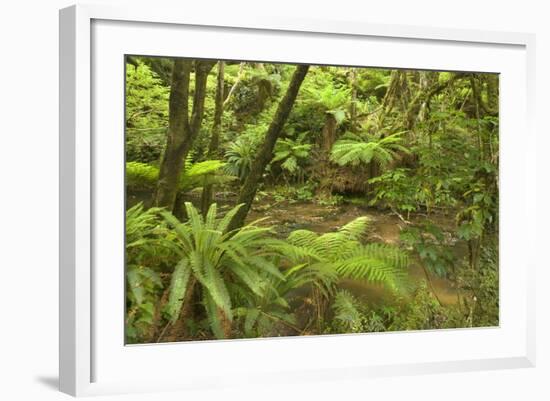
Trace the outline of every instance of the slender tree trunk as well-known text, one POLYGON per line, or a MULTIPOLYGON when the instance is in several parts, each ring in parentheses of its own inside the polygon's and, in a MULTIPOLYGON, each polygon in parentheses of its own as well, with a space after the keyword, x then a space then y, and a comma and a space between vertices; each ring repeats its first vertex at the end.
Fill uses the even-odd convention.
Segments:
POLYGON ((474 108, 474 115, 477 121, 477 136, 478 146, 480 153, 480 161, 483 161, 485 159, 486 151, 486 143, 480 123, 480 120, 482 116, 481 113, 483 106, 480 89, 477 81, 475 77, 471 75, 470 79, 470 83, 472 88, 472 93, 474 108))
MULTIPOLYGON (((218 64, 217 86, 216 90, 215 107, 214 119, 208 151, 208 158, 211 159, 218 157, 219 146, 219 142, 221 134, 223 109, 224 103, 224 69, 225 63, 221 60, 218 64)), ((203 189, 201 200, 201 209, 203 214, 205 216, 212 201, 213 185, 206 185, 203 189)))
MULTIPOLYGON (((499 112, 499 75, 495 74, 490 74, 487 78, 487 87, 488 107, 494 116, 498 116, 499 112)), ((498 163, 498 152, 494 148, 493 135, 496 135, 498 138, 498 128, 491 133, 488 143, 489 145, 490 158, 490 162, 494 164, 498 163)))
POLYGON ((419 262, 422 268, 426 278, 427 283, 430 289, 430 290, 440 305, 442 305, 442 303, 438 296, 438 295, 433 284, 430 276, 428 271, 423 263, 424 262, 419 262))
POLYGON ((350 68, 350 80, 351 92, 350 115, 350 121, 351 129, 354 133, 359 128, 357 118, 357 68, 350 68))
MULTIPOLYGON (((438 74, 430 71, 419 71, 419 86, 421 92, 428 92, 430 87, 432 87, 438 78, 438 74)), ((429 99, 425 97, 422 101, 418 114, 417 121, 424 121, 428 119, 429 109, 429 99)))
POLYGON ((392 70, 390 77, 390 81, 383 99, 382 100, 380 112, 377 119, 377 125, 379 129, 384 128, 386 118, 397 105, 397 101, 401 99, 401 103, 407 102, 407 85, 408 85, 406 72, 399 70, 392 70))
POLYGON ((309 69, 309 65, 298 65, 295 70, 285 95, 279 104, 276 112, 266 134, 264 141, 258 153, 251 166, 250 172, 246 178, 244 183, 241 189, 237 203, 244 204, 239 210, 230 223, 228 230, 230 231, 242 227, 249 211, 257 190, 259 184, 265 169, 273 157, 273 151, 275 144, 281 133, 290 113, 299 91, 301 85, 309 69))
POLYGON ((418 92, 414 98, 410 102, 406 110, 405 117, 403 125, 405 129, 409 130, 413 129, 419 117, 419 114, 423 105, 429 106, 431 99, 453 84, 457 80, 465 76, 465 74, 459 73, 454 73, 450 79, 442 83, 434 82, 418 92))
POLYGON ((195 89, 193 101, 193 108, 191 118, 189 118, 189 82, 193 61, 189 60, 177 59, 174 64, 169 105, 169 124, 167 142, 161 163, 158 182, 154 202, 158 206, 165 207, 169 210, 173 210, 177 193, 179 180, 184 166, 185 159, 200 129, 203 117, 207 78, 214 63, 209 61, 195 61, 195 89))
POLYGON ((487 89, 488 107, 492 115, 493 114, 498 115, 499 107, 499 75, 495 74, 490 74, 487 78, 487 89))

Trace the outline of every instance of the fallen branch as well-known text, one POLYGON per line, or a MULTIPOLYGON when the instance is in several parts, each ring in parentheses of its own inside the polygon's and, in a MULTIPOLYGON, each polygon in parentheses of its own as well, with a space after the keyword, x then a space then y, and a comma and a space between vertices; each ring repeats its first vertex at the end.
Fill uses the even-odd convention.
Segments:
POLYGON ((407 220, 398 212, 395 209, 391 208, 391 211, 404 223, 408 225, 410 225, 413 223, 408 220, 407 220))

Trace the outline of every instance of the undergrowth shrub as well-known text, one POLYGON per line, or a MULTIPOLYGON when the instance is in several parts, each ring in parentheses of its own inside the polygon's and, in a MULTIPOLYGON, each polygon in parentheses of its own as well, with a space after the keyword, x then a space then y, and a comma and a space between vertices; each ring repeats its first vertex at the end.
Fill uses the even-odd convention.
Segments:
MULTIPOLYGON (((206 160, 206 161, 194 163, 187 161, 184 171, 180 177, 178 189, 183 192, 207 185, 214 184, 219 184, 231 181, 235 178, 224 173, 222 168, 226 164, 218 160, 206 160)), ((126 165, 126 185, 130 188, 136 190, 154 190, 157 184, 159 173, 158 167, 140 162, 128 162, 126 165)))

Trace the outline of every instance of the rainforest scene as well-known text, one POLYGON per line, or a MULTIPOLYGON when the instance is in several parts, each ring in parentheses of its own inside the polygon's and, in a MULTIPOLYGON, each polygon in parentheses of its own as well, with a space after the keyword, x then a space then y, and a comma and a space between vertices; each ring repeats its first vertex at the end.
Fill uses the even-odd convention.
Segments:
POLYGON ((126 344, 444 329, 499 326, 498 224, 499 104, 499 74, 274 63, 270 62, 129 56, 125 60, 125 214, 126 344))

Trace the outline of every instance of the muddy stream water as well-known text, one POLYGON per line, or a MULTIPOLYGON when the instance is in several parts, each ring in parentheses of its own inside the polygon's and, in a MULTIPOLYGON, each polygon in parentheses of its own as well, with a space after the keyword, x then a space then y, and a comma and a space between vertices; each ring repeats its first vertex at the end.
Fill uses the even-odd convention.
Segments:
MULTIPOLYGON (((313 203, 293 203, 283 202, 272 206, 259 204, 251 210, 247 219, 248 222, 263 218, 268 218, 260 223, 273 226, 279 235, 284 237, 291 231, 299 229, 306 229, 319 233, 332 232, 359 216, 368 216, 370 221, 367 239, 374 242, 381 242, 398 245, 401 230, 407 225, 397 215, 371 208, 349 204, 344 204, 336 206, 326 206, 313 203)), ((372 304, 384 304, 395 296, 382 286, 363 281, 352 280, 343 280, 339 286, 348 290, 358 297, 372 304)), ((458 297, 454 282, 448 279, 431 275, 430 279, 437 296, 442 304, 453 304, 457 302, 458 297)), ((410 258, 409 275, 412 282, 419 282, 426 279, 424 270, 418 259, 410 258)), ((441 215, 433 215, 429 218, 444 228, 451 228, 454 223, 452 217, 441 215)), ((467 252, 465 244, 456 243, 455 250, 458 257, 464 256, 467 252)), ((410 216, 411 222, 420 222, 427 217, 422 215, 410 216)))
MULTIPOLYGON (((311 202, 298 203, 265 201, 261 200, 254 204, 247 217, 247 223, 260 219, 265 219, 258 224, 272 226, 280 237, 285 238, 292 230, 305 229, 320 233, 334 231, 354 219, 361 216, 368 216, 370 221, 367 240, 375 242, 382 242, 390 244, 398 244, 400 232, 406 225, 398 216, 387 211, 382 211, 372 208, 346 203, 337 206, 321 205, 311 202)), ((384 287, 364 281, 352 280, 343 280, 338 286, 350 291, 356 296, 366 301, 372 305, 391 303, 395 296, 384 287)), ((430 279, 434 290, 441 303, 449 305, 457 302, 458 296, 454 282, 448 279, 430 275, 430 279)), ((409 266, 409 277, 413 283, 419 283, 427 277, 418 259, 411 258, 409 266)), ((438 215, 431 215, 430 219, 444 229, 451 229, 454 223, 452 216, 438 215)), ((151 194, 135 194, 128 195, 128 207, 142 200, 147 204, 151 194)), ((225 212, 235 205, 228 199, 216 199, 220 211, 225 212)), ((457 257, 464 257, 467 251, 465 243, 456 243, 454 251, 457 257)), ((411 215, 409 221, 419 223, 426 219, 425 215, 411 215)), ((197 204, 199 200, 191 195, 187 200, 197 204)))

